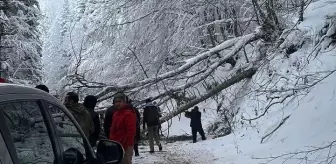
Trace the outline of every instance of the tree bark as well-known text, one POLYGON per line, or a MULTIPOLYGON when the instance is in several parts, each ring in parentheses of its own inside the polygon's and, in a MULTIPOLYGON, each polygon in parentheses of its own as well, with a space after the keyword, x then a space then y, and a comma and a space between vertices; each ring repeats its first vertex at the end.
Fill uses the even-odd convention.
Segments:
POLYGON ((208 92, 204 94, 200 97, 191 101, 183 106, 179 107, 177 110, 173 111, 166 116, 161 119, 160 122, 163 123, 169 120, 185 111, 203 101, 219 93, 223 90, 239 82, 244 79, 249 78, 250 78, 256 73, 257 69, 253 67, 236 75, 222 83, 218 85, 214 88, 208 92))
POLYGON ((301 0, 300 8, 299 15, 299 21, 301 22, 305 19, 303 18, 304 12, 304 8, 305 4, 304 0, 301 0))

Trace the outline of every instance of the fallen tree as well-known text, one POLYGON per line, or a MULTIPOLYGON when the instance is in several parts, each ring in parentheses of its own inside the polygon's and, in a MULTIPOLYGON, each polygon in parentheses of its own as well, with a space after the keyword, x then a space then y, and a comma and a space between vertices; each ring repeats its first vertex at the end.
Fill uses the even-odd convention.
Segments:
POLYGON ((182 106, 171 112, 167 115, 163 117, 160 121, 162 123, 163 123, 169 120, 185 111, 203 101, 219 93, 223 90, 239 82, 244 79, 249 78, 250 78, 256 73, 257 69, 258 68, 252 67, 240 73, 235 74, 234 76, 229 79, 218 85, 208 92, 193 100, 182 106))
POLYGON ((228 53, 224 55, 219 59, 215 65, 220 66, 217 64, 222 63, 224 63, 227 59, 231 57, 241 50, 245 45, 250 43, 260 38, 260 32, 261 31, 249 34, 231 39, 224 42, 215 47, 209 49, 209 50, 187 60, 185 64, 174 70, 167 72, 155 77, 148 78, 144 80, 138 81, 131 83, 123 85, 117 86, 119 85, 109 86, 105 87, 102 91, 96 94, 97 97, 100 98, 109 93, 114 91, 127 90, 133 89, 139 87, 141 87, 148 84, 153 84, 164 80, 181 74, 184 73, 192 67, 200 62, 221 51, 228 48, 233 47, 233 49, 228 53))

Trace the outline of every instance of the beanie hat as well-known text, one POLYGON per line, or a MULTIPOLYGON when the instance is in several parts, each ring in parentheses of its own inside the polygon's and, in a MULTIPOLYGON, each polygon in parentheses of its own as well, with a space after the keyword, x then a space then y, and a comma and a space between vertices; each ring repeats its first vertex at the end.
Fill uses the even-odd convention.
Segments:
POLYGON ((117 92, 114 96, 113 103, 114 103, 116 98, 120 98, 123 99, 127 104, 128 102, 128 97, 122 92, 117 92))

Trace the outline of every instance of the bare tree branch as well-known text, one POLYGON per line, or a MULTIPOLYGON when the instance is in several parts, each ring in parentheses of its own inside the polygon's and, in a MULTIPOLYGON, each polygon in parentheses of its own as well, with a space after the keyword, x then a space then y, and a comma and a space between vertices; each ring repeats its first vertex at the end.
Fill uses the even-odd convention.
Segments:
POLYGON ((270 108, 271 107, 276 104, 281 104, 288 98, 294 95, 294 91, 293 93, 290 93, 285 96, 279 101, 273 102, 267 105, 265 108, 264 112, 260 115, 254 118, 248 119, 244 119, 246 118, 242 117, 242 120, 249 121, 257 120, 258 119, 265 115, 270 108))
MULTIPOLYGON (((277 156, 263 157, 253 157, 251 158, 261 160, 265 160, 267 161, 262 163, 269 163, 275 160, 281 160, 279 159, 285 160, 281 163, 286 163, 288 160, 293 159, 294 159, 295 156, 304 156, 302 157, 297 157, 296 159, 301 161, 301 162, 297 161, 299 163, 300 163, 303 161, 308 161, 309 155, 311 155, 319 152, 320 151, 328 149, 328 156, 324 158, 326 159, 321 161, 320 160, 319 164, 324 163, 331 164, 335 158, 336 157, 336 153, 331 156, 330 155, 330 149, 334 147, 336 144, 336 140, 335 140, 326 145, 318 147, 314 147, 311 149, 286 153, 277 156)), ((316 163, 316 162, 317 161, 313 162, 316 163)))
POLYGON ((146 78, 150 78, 149 77, 146 71, 141 62, 134 51, 130 48, 128 46, 128 48, 132 53, 135 57, 138 62, 146 77, 146 78))
POLYGON ((262 143, 263 143, 264 139, 265 139, 271 135, 284 124, 286 120, 290 117, 290 115, 286 117, 285 117, 276 128, 266 135, 262 137, 261 141, 259 142, 262 143))

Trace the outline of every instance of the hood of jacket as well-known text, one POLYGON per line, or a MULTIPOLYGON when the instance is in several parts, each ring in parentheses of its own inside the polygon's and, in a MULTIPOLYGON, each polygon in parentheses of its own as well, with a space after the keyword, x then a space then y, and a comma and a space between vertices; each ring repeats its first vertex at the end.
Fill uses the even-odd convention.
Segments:
POLYGON ((191 112, 201 112, 197 109, 192 109, 191 112))

